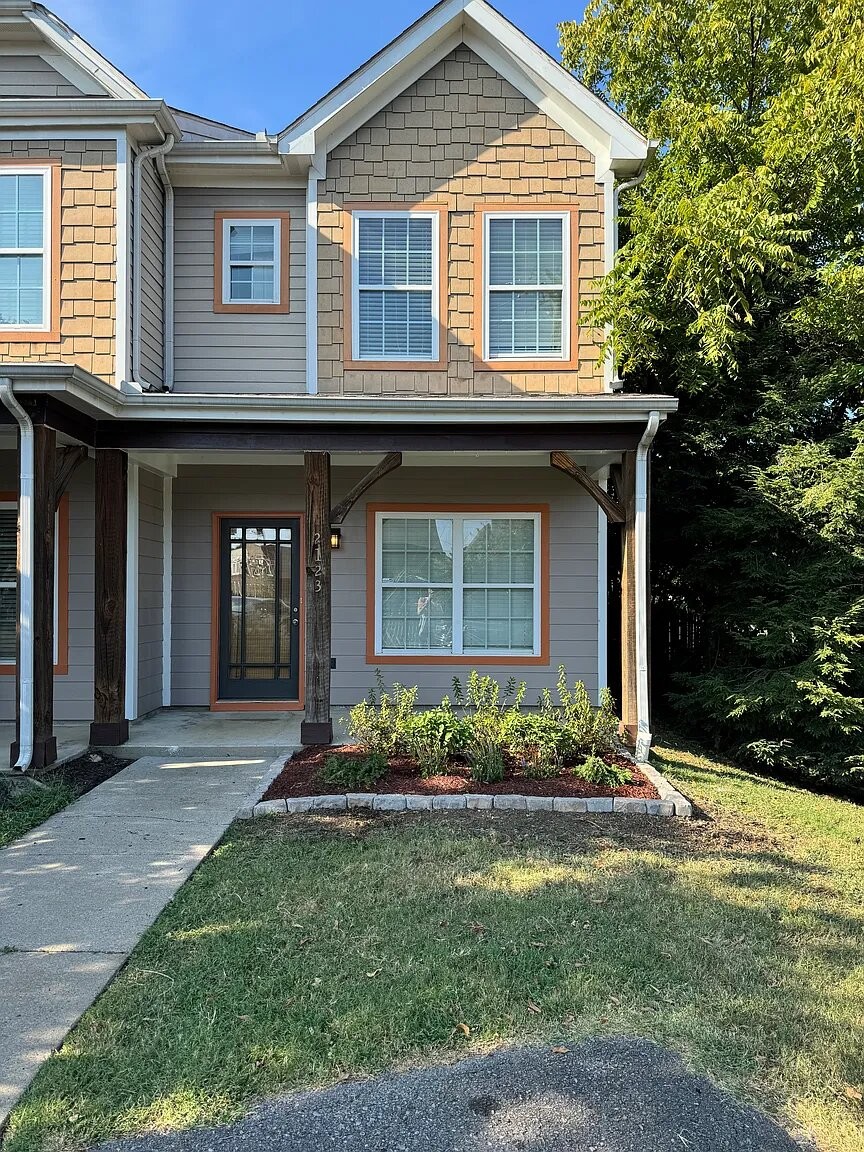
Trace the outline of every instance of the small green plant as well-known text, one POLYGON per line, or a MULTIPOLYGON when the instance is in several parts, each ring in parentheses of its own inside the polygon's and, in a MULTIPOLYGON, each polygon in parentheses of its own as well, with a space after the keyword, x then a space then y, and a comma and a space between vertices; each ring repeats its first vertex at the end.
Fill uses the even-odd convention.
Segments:
POLYGON ((405 739, 406 749, 416 760, 422 776, 441 775, 446 769, 448 762, 463 749, 467 736, 465 723, 456 716, 446 696, 440 707, 414 715, 408 727, 405 739))
POLYGON ((489 730, 481 723, 470 722, 465 752, 468 760, 471 779, 477 783, 484 784, 496 782, 502 779, 505 769, 505 761, 497 730, 489 730))
POLYGON ((412 720, 418 691, 417 686, 409 688, 395 682, 390 691, 386 689, 380 670, 376 670, 376 687, 370 690, 367 699, 350 710, 347 728, 348 734, 367 751, 379 753, 386 758, 392 756, 405 748, 407 734, 412 720))
POLYGON ((506 721, 507 752, 528 778, 548 778, 558 775, 570 750, 569 734, 553 712, 541 711, 533 713, 511 713, 506 721))
POLYGON ((331 755, 326 758, 317 775, 321 783, 345 791, 368 791, 387 773, 387 759, 380 752, 371 752, 364 757, 351 757, 331 755))
POLYGON ((632 783, 632 774, 623 766, 608 763, 595 754, 588 755, 584 762, 571 768, 573 774, 593 784, 613 788, 632 783))

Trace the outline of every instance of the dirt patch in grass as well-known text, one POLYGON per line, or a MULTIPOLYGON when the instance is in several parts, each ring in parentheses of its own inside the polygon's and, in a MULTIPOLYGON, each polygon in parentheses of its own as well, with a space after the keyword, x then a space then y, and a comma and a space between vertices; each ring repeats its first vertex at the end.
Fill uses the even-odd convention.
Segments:
MULTIPOLYGON (((469 793, 580 797, 629 797, 641 799, 655 799, 660 794, 633 763, 622 756, 604 756, 607 762, 617 764, 630 772, 632 783, 611 787, 591 783, 575 775, 565 767, 557 775, 541 779, 530 778, 518 769, 508 768, 502 780, 494 783, 478 783, 472 780, 466 765, 451 761, 447 775, 423 777, 415 761, 408 757, 393 757, 388 762, 388 772, 369 790, 379 793, 444 795, 469 793)), ((321 780, 319 774, 326 760, 331 757, 348 760, 363 758, 364 750, 355 744, 336 747, 313 746, 297 752, 265 793, 264 799, 283 799, 300 796, 331 794, 339 789, 321 780)))

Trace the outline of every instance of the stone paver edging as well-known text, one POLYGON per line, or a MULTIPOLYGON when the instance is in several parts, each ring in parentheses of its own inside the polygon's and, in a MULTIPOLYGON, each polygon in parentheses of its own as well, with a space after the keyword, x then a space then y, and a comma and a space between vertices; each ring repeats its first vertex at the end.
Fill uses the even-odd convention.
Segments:
POLYGON ((354 810, 370 810, 386 812, 471 809, 479 810, 552 811, 564 813, 627 814, 692 817, 692 804, 650 765, 639 764, 640 770, 659 792, 659 798, 646 800, 630 797, 600 797, 584 798, 539 796, 512 794, 453 794, 437 795, 374 793, 353 793, 296 797, 287 799, 265 800, 243 809, 239 815, 244 818, 271 815, 354 810))

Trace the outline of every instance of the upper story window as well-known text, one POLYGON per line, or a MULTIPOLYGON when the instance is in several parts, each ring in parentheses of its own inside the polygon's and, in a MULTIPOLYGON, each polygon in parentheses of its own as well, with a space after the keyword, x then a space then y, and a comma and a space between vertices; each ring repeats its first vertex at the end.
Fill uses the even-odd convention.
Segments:
POLYGON ((7 339, 15 331, 25 333, 48 332, 52 325, 52 277, 59 275, 59 269, 52 268, 52 166, 23 165, 19 167, 4 165, 0 168, 0 328, 7 339))
POLYGON ((286 213, 261 212, 248 214, 216 212, 216 291, 215 310, 227 312, 287 312, 289 291, 288 236, 288 217, 286 213))
POLYGON ((569 282, 570 216, 568 212, 520 212, 511 214, 494 212, 484 215, 484 306, 483 359, 487 361, 566 361, 569 356, 569 331, 570 297, 569 282))
POLYGON ((401 367, 414 362, 428 367, 439 360, 440 326, 441 320, 439 211, 383 211, 361 210, 352 212, 351 281, 351 312, 353 320, 349 358, 354 361, 394 362, 401 367))

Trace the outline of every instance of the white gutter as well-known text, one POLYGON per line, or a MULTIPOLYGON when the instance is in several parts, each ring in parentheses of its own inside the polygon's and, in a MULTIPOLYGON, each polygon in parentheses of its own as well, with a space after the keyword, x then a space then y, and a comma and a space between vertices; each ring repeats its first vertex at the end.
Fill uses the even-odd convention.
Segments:
POLYGON ((637 698, 637 722, 636 761, 647 762, 652 738, 650 729, 648 675, 649 660, 648 643, 648 568, 649 564, 647 508, 648 486, 648 454, 660 423, 660 411, 652 411, 636 451, 635 474, 635 527, 636 576, 635 599, 637 698))
MULTIPOLYGON (((162 143, 140 149, 134 158, 133 167, 133 276, 132 325, 132 378, 129 382, 133 387, 142 390, 149 390, 153 385, 142 379, 141 368, 141 352, 142 306, 141 291, 143 260, 142 227, 142 170, 144 161, 163 156, 173 148, 175 140, 174 135, 168 134, 162 143)), ((164 314, 164 290, 163 286, 163 316, 164 314)))
POLYGON ((35 543, 33 512, 35 474, 34 465, 34 438, 32 421, 15 398, 11 379, 3 377, 0 381, 0 400, 15 418, 20 430, 20 445, 18 519, 19 548, 18 553, 19 619, 18 677, 19 693, 19 755, 13 769, 25 773, 32 763, 34 745, 34 643, 33 626, 34 580, 33 574, 35 543))
POLYGON ((174 190, 167 170, 164 151, 156 155, 156 163, 163 185, 165 197, 164 212, 163 287, 163 386, 165 391, 172 392, 174 383, 174 234, 175 230, 174 207, 174 190))

